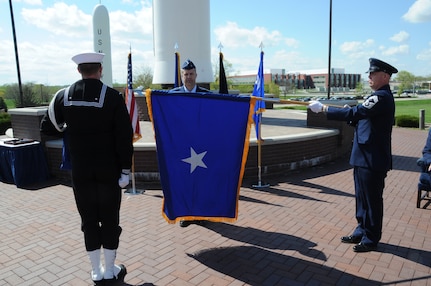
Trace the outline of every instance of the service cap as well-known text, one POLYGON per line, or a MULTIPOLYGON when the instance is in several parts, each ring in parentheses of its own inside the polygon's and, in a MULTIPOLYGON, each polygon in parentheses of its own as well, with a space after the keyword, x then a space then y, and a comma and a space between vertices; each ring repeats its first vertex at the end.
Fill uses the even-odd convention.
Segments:
POLYGON ((102 63, 103 59, 105 55, 104 53, 88 52, 86 53, 81 53, 76 55, 72 57, 72 59, 77 65, 85 63, 102 63))
POLYGON ((189 59, 188 59, 183 63, 182 68, 182 69, 189 70, 194 69, 196 68, 193 62, 189 59))
POLYGON ((386 73, 390 75, 394 74, 392 73, 397 73, 398 71, 396 68, 389 64, 385 62, 375 58, 370 58, 369 60, 370 66, 368 71, 366 72, 368 73, 381 71, 386 73))

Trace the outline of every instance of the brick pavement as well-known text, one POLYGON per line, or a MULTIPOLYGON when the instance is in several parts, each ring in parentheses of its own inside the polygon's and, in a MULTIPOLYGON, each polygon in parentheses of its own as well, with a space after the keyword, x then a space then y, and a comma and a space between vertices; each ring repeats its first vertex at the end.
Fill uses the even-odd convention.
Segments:
MULTIPOLYGON (((186 228, 166 223, 161 215, 162 191, 157 183, 139 183, 137 187, 147 189, 143 195, 123 195, 121 222, 123 229, 117 261, 126 265, 129 273, 126 277, 125 285, 349 285, 431 285, 431 226, 430 222, 431 206, 417 210, 415 198, 419 170, 415 163, 425 143, 427 131, 395 127, 393 134, 394 171, 390 171, 386 181, 383 237, 377 252, 355 254, 350 245, 340 243, 340 237, 350 233, 355 226, 352 171, 345 157, 324 165, 288 173, 282 176, 263 178, 271 187, 264 189, 254 189, 250 187, 254 182, 244 182, 239 203, 239 217, 237 223, 209 223, 205 226, 192 225, 186 228)), ((79 218, 70 186, 64 183, 53 181, 30 189, 18 189, 13 185, 0 183, 0 252, 0 285, 90 285, 89 264, 84 248, 79 218)))

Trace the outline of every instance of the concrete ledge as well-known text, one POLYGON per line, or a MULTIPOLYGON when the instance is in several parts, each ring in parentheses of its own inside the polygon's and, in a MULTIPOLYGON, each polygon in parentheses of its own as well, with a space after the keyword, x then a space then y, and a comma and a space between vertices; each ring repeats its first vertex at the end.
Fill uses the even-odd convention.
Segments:
MULTIPOLYGON (((316 129, 315 131, 311 131, 306 133, 302 133, 286 135, 276 136, 272 136, 268 138, 264 138, 264 143, 261 145, 266 145, 279 144, 299 142, 319 139, 339 135, 339 130, 335 129, 331 130, 323 129, 316 129)), ((250 139, 250 146, 257 146, 258 144, 256 139, 250 139)))
POLYGON ((41 142, 45 141, 45 137, 39 132, 40 124, 41 120, 46 112, 47 108, 46 106, 42 107, 38 107, 16 108, 8 110, 8 112, 11 116, 11 123, 13 131, 13 136, 17 138, 27 138, 36 140, 41 142))
MULTIPOLYGON (((331 161, 350 152, 353 135, 353 129, 344 122, 328 121, 323 114, 288 110, 273 109, 266 111, 262 121, 262 135, 264 140, 261 146, 261 152, 260 167, 262 176, 268 176, 302 168, 314 166, 331 161)), ((153 126, 150 121, 140 120, 142 138, 134 144, 134 171, 136 179, 148 181, 159 180, 159 170, 153 126)), ((54 138, 49 138, 45 143, 48 165, 53 176, 70 179, 70 173, 59 169, 62 157, 62 139, 54 138)), ((253 126, 250 135, 250 145, 243 178, 256 178, 259 169, 258 162, 258 145, 255 135, 253 126)))
MULTIPOLYGON (((333 136, 337 136, 340 132, 335 129, 333 130, 317 129, 311 132, 305 133, 287 135, 277 136, 273 136, 268 138, 264 138, 264 143, 261 145, 268 145, 288 143, 298 142, 318 139, 333 136)), ((138 141, 133 144, 135 152, 152 150, 156 150, 156 144, 153 142, 140 142, 138 141)), ((56 139, 54 140, 50 140, 45 142, 46 148, 62 148, 63 144, 62 139, 56 139)), ((257 146, 258 144, 256 139, 250 139, 250 146, 257 146)))
POLYGON ((17 108, 9 109, 8 112, 9 114, 14 115, 20 115, 39 116, 43 116, 45 113, 47 109, 47 107, 46 106, 43 106, 39 107, 33 107, 17 108))
MULTIPOLYGON (((331 130, 309 128, 306 132, 287 135, 273 136, 265 138, 261 148, 262 153, 261 164, 262 175, 270 175, 321 164, 332 160, 341 155, 338 144, 339 140, 339 132, 336 128, 331 130)), ((159 180, 156 146, 155 142, 138 142, 134 142, 134 162, 135 178, 139 180, 150 181, 159 180)), ((48 163, 53 176, 70 179, 70 174, 66 171, 60 170, 59 167, 61 163, 62 153, 62 139, 45 141, 48 163)), ((244 178, 256 176, 258 169, 257 163, 258 145, 256 139, 250 139, 250 146, 245 168, 244 178)))

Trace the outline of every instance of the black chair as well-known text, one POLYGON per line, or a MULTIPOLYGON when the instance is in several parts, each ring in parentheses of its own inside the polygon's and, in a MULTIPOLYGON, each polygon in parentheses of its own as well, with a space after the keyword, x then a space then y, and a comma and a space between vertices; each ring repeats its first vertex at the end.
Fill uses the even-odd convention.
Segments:
POLYGON ((430 197, 431 189, 431 172, 428 171, 429 164, 426 164, 425 159, 421 158, 417 160, 417 165, 421 168, 421 172, 418 184, 417 203, 417 208, 421 208, 421 201, 424 200, 428 201, 428 205, 431 201, 431 195, 430 197))

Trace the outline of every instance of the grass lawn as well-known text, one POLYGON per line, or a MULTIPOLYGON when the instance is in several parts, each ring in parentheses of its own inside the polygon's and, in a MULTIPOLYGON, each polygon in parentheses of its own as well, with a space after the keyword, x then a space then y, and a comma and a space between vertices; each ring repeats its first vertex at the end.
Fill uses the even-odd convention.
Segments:
POLYGON ((6 99, 4 100, 8 108, 8 109, 15 108, 15 104, 14 100, 10 99, 6 99))
POLYGON ((419 117, 419 111, 422 109, 426 110, 425 111, 425 122, 427 123, 431 123, 431 99, 426 99, 422 100, 396 100, 396 116, 403 115, 408 115, 412 116, 419 117))

